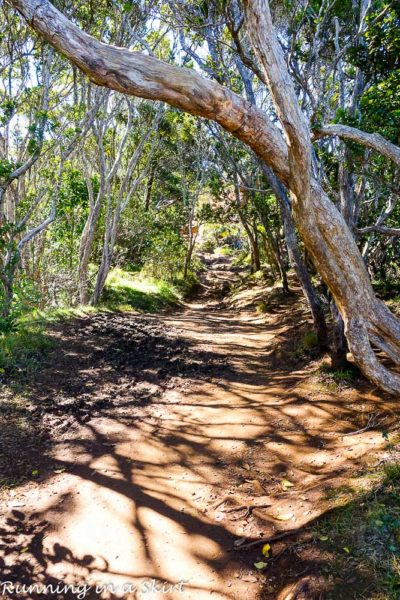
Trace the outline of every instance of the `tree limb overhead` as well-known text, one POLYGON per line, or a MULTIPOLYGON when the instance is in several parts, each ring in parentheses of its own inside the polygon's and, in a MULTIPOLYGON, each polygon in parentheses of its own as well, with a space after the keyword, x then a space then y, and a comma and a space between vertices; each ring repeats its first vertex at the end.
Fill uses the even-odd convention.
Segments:
POLYGON ((325 125, 313 131, 312 140, 315 141, 324 137, 335 136, 353 141, 378 152, 390 159, 396 164, 400 166, 400 148, 387 140, 378 133, 371 134, 350 126, 338 124, 334 124, 330 125, 325 125))

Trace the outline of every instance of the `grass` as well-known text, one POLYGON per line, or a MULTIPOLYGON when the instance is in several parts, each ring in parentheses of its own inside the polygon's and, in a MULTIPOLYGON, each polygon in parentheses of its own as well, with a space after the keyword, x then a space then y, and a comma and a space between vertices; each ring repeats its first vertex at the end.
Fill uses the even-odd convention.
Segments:
POLYGON ((326 500, 342 501, 342 500, 347 498, 353 496, 354 492, 354 488, 347 484, 343 484, 333 488, 327 488, 325 492, 324 496, 326 500))
POLYGON ((164 308, 170 307, 180 303, 182 293, 177 287, 170 283, 148 277, 144 277, 140 274, 132 274, 121 269, 114 269, 110 274, 107 280, 102 300, 102 305, 109 310, 137 310, 141 312, 157 312, 164 308))
POLYGON ((251 264, 251 254, 246 250, 241 250, 236 252, 233 258, 232 262, 232 266, 247 266, 251 264))
POLYGON ((45 333, 43 325, 38 321, 34 320, 31 322, 17 323, 17 329, 6 333, 0 336, 0 381, 4 376, 11 375, 20 375, 28 379, 37 369, 45 356, 49 354, 54 344, 53 340, 45 333))
POLYGON ((352 386, 357 378, 358 374, 358 370, 349 368, 341 370, 336 370, 331 368, 327 365, 322 365, 317 371, 318 380, 322 383, 327 390, 332 391, 338 391, 342 388, 352 386))
MULTIPOLYGON (((326 597, 334 599, 342 597, 365 598, 372 600, 398 600, 400 596, 400 462, 392 459, 379 470, 372 471, 369 476, 373 481, 372 489, 365 493, 355 492, 348 503, 320 521, 314 531, 314 537, 323 550, 326 556, 325 576, 335 583, 326 597), (351 596, 341 595, 349 590, 348 583, 339 583, 349 578, 353 580, 351 596)), ((338 500, 339 496, 351 494, 351 488, 336 490, 332 499, 338 500)))
POLYGON ((258 303, 256 307, 256 312, 259 314, 263 314, 268 312, 268 304, 266 301, 262 301, 258 303))
POLYGON ((308 351, 314 349, 319 346, 318 345, 318 337, 315 331, 308 331, 303 334, 303 335, 299 343, 299 350, 306 351, 308 351))
POLYGON ((225 246, 219 246, 214 249, 214 254, 222 256, 233 256, 237 253, 236 252, 233 248, 227 245, 223 245, 225 246))
POLYGON ((303 359, 313 354, 313 352, 317 350, 319 346, 317 334, 313 331, 306 331, 300 338, 291 354, 296 360, 303 359))

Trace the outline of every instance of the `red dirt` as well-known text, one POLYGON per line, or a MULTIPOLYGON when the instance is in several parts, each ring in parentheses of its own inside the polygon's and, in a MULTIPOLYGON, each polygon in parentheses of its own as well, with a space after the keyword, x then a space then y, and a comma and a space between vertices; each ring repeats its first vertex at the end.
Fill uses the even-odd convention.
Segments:
MULTIPOLYGON (((311 355, 295 358, 292 341, 307 325, 308 317, 296 294, 281 304, 271 304, 269 312, 259 316, 240 293, 232 306, 218 298, 218 292, 236 277, 226 260, 213 261, 198 297, 182 311, 156 316, 143 316, 132 313, 92 315, 56 326, 50 334, 56 339, 56 350, 30 387, 30 402, 41 436, 43 453, 36 480, 3 493, 0 553, 1 580, 27 585, 31 583, 112 584, 113 591, 98 594, 93 587, 85 598, 229 600, 323 597, 324 583, 318 575, 318 560, 308 559, 306 569, 295 553, 287 553, 281 569, 258 571, 253 564, 262 559, 261 544, 237 550, 238 541, 247 544, 289 530, 303 529, 332 507, 326 491, 344 484, 355 486, 364 467, 374 461, 383 444, 381 419, 392 412, 396 404, 373 391, 365 382, 358 382, 357 388, 331 389, 312 376, 317 364, 311 355), (372 412, 377 426, 355 435, 346 435, 363 427, 372 412), (157 592, 152 580, 165 587, 157 592), (127 593, 124 584, 138 587, 127 593)), ((27 593, 2 595, 6 598, 78 598, 76 589, 58 595, 27 593)), ((271 543, 273 557, 290 549, 290 537, 271 543)))

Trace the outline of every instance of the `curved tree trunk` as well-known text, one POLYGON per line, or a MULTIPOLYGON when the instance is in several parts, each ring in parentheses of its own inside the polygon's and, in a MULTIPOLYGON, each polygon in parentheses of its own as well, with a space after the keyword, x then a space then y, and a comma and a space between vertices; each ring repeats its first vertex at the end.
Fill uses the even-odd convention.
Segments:
POLYGON ((299 107, 293 84, 288 73, 282 50, 274 30, 267 0, 245 0, 247 28, 254 48, 264 72, 284 135, 262 111, 218 83, 203 78, 193 70, 175 67, 139 53, 103 44, 81 31, 46 0, 8 0, 38 32, 98 84, 124 93, 155 100, 162 100, 189 113, 214 120, 250 147, 275 173, 291 192, 294 218, 300 234, 318 269, 334 298, 343 319, 350 350, 363 373, 380 388, 396 394, 400 393, 400 375, 388 370, 378 359, 372 348, 371 343, 384 351, 395 363, 400 364, 400 322, 374 294, 363 259, 343 218, 312 174, 310 130, 299 107))
POLYGON ((383 303, 376 298, 363 260, 345 220, 314 177, 311 166, 311 152, 310 131, 298 103, 293 84, 289 76, 281 47, 275 33, 267 0, 245 0, 247 26, 254 49, 263 69, 279 119, 283 128, 287 144, 289 173, 287 185, 291 193, 294 217, 300 234, 317 267, 320 274, 328 286, 343 319, 345 332, 349 347, 357 364, 366 376, 381 388, 392 393, 400 393, 400 375, 389 370, 380 362, 372 348, 372 344, 385 352, 396 364, 400 364, 400 322, 383 303))

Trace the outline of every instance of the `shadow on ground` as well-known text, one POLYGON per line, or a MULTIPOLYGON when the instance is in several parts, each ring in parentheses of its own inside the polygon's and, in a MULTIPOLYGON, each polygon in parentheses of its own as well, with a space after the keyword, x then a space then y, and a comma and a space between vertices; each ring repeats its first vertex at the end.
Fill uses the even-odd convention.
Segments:
MULTIPOLYGON (((4 494, 0 549, 2 580, 20 583, 112 584, 113 588, 98 595, 92 588, 86 598, 144 598, 241 600, 245 598, 328 598, 330 580, 319 576, 330 558, 309 534, 320 517, 332 507, 328 492, 346 484, 351 489, 382 445, 381 423, 395 413, 395 403, 373 392, 364 382, 359 389, 329 390, 311 377, 314 357, 310 355, 294 363, 275 359, 282 339, 293 336, 293 327, 306 317, 295 301, 265 317, 229 310, 209 293, 205 302, 201 296, 185 311, 160 317, 131 314, 97 314, 54 326, 51 334, 56 343, 54 352, 21 397, 28 394, 31 429, 40 432, 37 447, 44 454, 29 482, 4 494), (253 565, 262 559, 260 538, 279 535, 292 530, 301 532, 301 536, 286 537, 272 546, 273 563, 260 572, 253 565), (373 427, 353 435, 373 413, 373 427), (293 596, 284 591, 293 581, 300 586, 293 596), (138 585, 135 591, 124 592, 123 585, 138 585), (184 592, 170 588, 156 587, 184 585, 184 592), (154 590, 146 594, 143 586, 150 582, 154 590)), ((17 428, 13 447, 4 443, 2 464, 18 469, 13 457, 32 454, 22 428, 17 428)), ((233 276, 226 264, 213 267, 223 288, 233 276)), ((21 592, 18 598, 43 598, 43 594, 21 592)), ((60 597, 77 598, 73 588, 60 597)), ((215 272, 205 284, 211 290, 215 272)))

